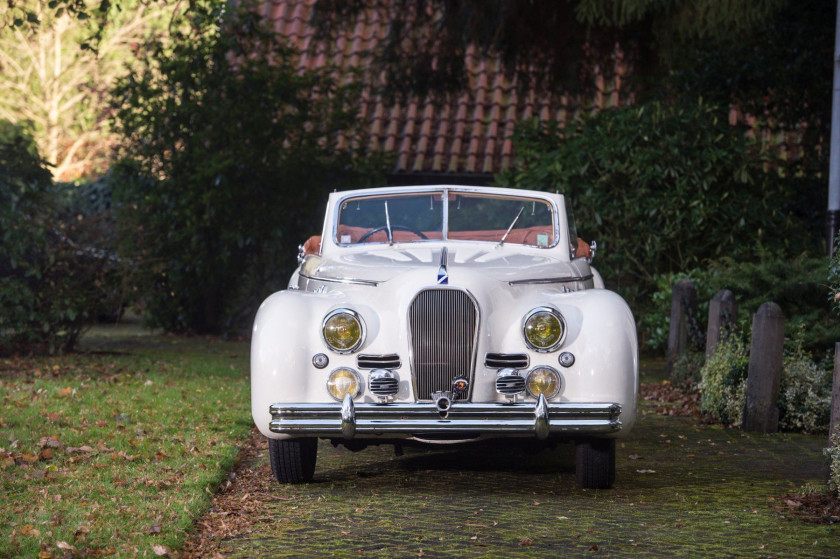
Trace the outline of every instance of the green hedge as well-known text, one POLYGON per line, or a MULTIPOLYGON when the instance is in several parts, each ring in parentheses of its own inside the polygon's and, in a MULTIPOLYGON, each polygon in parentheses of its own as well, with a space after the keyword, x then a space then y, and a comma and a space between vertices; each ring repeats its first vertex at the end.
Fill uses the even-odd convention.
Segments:
POLYGON ((101 245, 101 222, 68 212, 69 186, 54 184, 45 162, 40 159, 31 137, 23 127, 0 120, 0 310, 0 353, 43 351, 55 352, 70 349, 85 326, 104 313, 114 310, 118 296, 119 261, 101 245))
POLYGON ((642 311, 648 296, 655 288, 656 276, 704 266, 707 262, 728 256, 751 261, 760 243, 796 255, 810 245, 806 228, 791 210, 792 194, 787 181, 743 129, 729 125, 726 108, 711 105, 702 101, 684 104, 647 103, 583 116, 577 124, 561 128, 555 123, 534 121, 518 127, 514 138, 518 157, 513 168, 497 176, 498 184, 561 192, 572 199, 578 229, 584 238, 598 240, 600 250, 596 264, 610 287, 618 290, 642 311))

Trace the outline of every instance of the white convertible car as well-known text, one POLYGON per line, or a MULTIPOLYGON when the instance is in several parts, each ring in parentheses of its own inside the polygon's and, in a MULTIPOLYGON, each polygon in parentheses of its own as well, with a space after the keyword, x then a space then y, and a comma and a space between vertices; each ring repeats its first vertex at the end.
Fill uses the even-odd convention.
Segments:
POLYGON ((551 446, 562 440, 575 441, 577 480, 585 488, 609 488, 615 479, 615 440, 626 435, 634 425, 638 376, 638 347, 633 315, 621 296, 607 290, 591 263, 591 249, 576 237, 561 195, 527 190, 443 185, 381 188, 331 193, 321 238, 311 238, 301 250, 300 264, 286 290, 275 293, 262 303, 253 326, 251 361, 252 416, 259 430, 269 439, 271 470, 281 483, 301 483, 313 478, 319 437, 357 450, 371 444, 415 444, 438 445, 504 438, 551 446))

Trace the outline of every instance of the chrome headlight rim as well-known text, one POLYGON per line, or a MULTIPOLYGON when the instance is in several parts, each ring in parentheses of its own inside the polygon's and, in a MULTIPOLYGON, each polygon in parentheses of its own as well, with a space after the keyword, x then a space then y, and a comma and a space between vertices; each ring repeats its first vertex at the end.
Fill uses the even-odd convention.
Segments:
POLYGON ((526 380, 525 385, 527 394, 533 398, 538 399, 540 394, 535 394, 532 390, 530 380, 532 374, 539 370, 546 370, 551 372, 556 378, 556 388, 549 394, 541 394, 548 400, 550 400, 557 397, 563 389, 563 378, 559 371, 553 367, 545 365, 538 365, 530 370, 525 377, 526 380))
POLYGON ((342 366, 334 369, 330 372, 327 378, 327 391, 331 398, 339 402, 343 401, 345 395, 349 394, 351 398, 355 400, 362 392, 362 377, 354 368, 342 366), (355 379, 356 389, 352 393, 348 392, 340 396, 335 395, 330 389, 330 384, 333 380, 334 375, 340 371, 348 371, 355 379))
POLYGON ((323 319, 321 329, 321 336, 323 341, 330 350, 338 354, 350 354, 359 350, 365 341, 366 335, 366 329, 364 321, 359 313, 346 307, 331 310, 323 319), (331 344, 327 338, 326 333, 327 324, 331 319, 340 314, 345 314, 353 318, 359 324, 360 334, 358 339, 353 345, 346 348, 336 347, 331 344))
POLYGON ((553 307, 541 306, 533 309, 526 314, 522 323, 522 332, 523 338, 528 348, 539 353, 549 353, 555 351, 561 347, 565 340, 567 332, 567 327, 565 319, 560 311, 553 307), (550 346, 542 347, 534 345, 528 338, 526 331, 529 322, 533 317, 540 313, 546 313, 551 314, 554 318, 558 320, 561 330, 561 334, 557 341, 550 346))

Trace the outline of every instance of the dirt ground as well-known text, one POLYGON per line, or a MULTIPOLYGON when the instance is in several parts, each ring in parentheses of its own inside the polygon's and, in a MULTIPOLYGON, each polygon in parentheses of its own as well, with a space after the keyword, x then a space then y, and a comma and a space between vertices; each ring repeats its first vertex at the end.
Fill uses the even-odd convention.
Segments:
POLYGON ((406 448, 404 456, 396 457, 391 446, 371 447, 356 454, 321 441, 314 481, 300 486, 279 486, 271 476, 265 439, 255 434, 237 469, 215 498, 212 510, 199 521, 200 530, 183 552, 188 557, 310 557, 314 556, 449 557, 639 556, 644 557, 840 557, 840 520, 830 508, 815 516, 799 514, 811 505, 800 495, 804 485, 824 485, 828 468, 822 453, 827 437, 789 434, 756 435, 704 424, 694 411, 693 402, 654 379, 644 390, 649 399, 640 399, 640 420, 630 437, 617 445, 617 480, 613 490, 581 490, 575 482, 573 446, 567 445, 535 454, 497 445, 432 451, 406 448))

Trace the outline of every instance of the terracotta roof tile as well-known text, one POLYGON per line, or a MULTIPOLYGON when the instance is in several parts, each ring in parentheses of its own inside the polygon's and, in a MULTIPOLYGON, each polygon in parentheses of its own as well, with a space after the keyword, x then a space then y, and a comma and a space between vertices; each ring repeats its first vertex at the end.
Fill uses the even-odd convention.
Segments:
MULTIPOLYGON (((486 57, 473 48, 468 48, 466 59, 469 85, 466 92, 446 100, 409 98, 404 104, 387 102, 377 91, 384 81, 383 74, 374 74, 373 53, 377 42, 388 36, 390 21, 388 15, 392 8, 387 0, 361 14, 356 23, 331 40, 317 39, 311 21, 315 0, 266 0, 262 12, 300 53, 298 67, 301 71, 322 68, 328 64, 336 67, 341 81, 352 79, 352 71, 359 72, 365 87, 359 99, 360 118, 367 124, 358 138, 336 138, 338 144, 360 146, 372 151, 383 150, 394 154, 394 173, 456 173, 493 174, 510 165, 514 156, 512 137, 516 123, 533 117, 564 122, 578 111, 578 104, 572 104, 568 96, 542 95, 530 90, 526 95, 518 94, 515 85, 504 75, 501 60, 486 57)), ((628 103, 619 94, 619 81, 608 86, 602 81, 598 84, 601 90, 590 105, 594 109, 628 103)))

